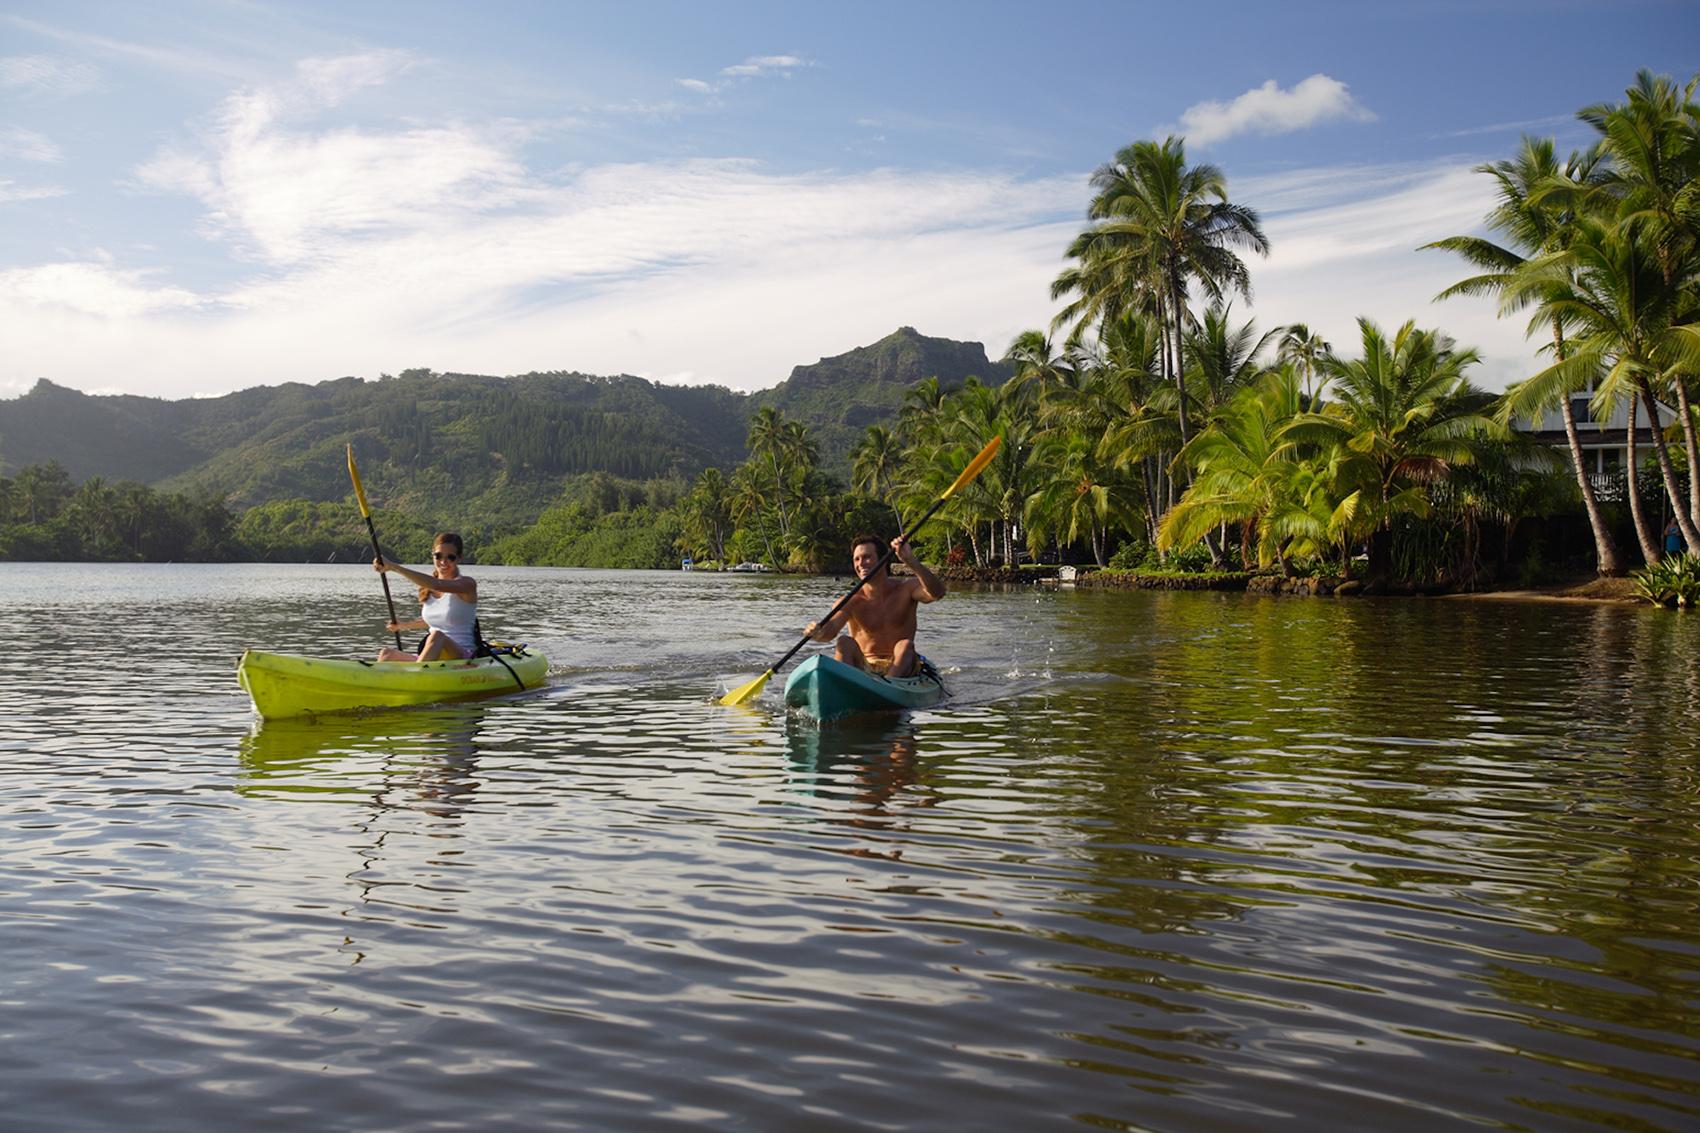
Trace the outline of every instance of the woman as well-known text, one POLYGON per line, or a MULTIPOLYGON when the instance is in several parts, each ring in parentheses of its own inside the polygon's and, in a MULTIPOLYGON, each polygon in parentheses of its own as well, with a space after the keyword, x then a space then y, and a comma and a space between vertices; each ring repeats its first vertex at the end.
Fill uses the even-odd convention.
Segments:
POLYGON ((459 562, 463 555, 463 541, 457 533, 445 532, 434 536, 432 555, 434 570, 432 575, 426 575, 381 556, 373 560, 375 571, 394 571, 417 585, 422 609, 422 619, 401 623, 391 622, 385 627, 392 633, 423 628, 430 630, 418 654, 389 647, 379 650, 378 661, 426 661, 471 658, 475 654, 474 634, 477 594, 476 581, 459 573, 459 562))

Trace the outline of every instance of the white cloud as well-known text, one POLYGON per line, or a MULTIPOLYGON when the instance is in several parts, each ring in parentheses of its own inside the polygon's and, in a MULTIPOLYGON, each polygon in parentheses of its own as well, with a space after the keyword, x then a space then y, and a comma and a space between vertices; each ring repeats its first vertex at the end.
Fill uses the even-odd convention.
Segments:
POLYGON ((0 177, 0 205, 13 202, 52 198, 66 195, 67 190, 56 186, 19 187, 11 180, 0 177))
POLYGON ((723 68, 720 74, 731 77, 756 77, 774 74, 786 74, 790 71, 811 65, 809 61, 793 55, 749 57, 744 63, 723 68))
POLYGON ((181 288, 150 286, 145 272, 115 269, 107 262, 71 262, 50 264, 30 269, 0 270, 0 310, 30 310, 50 316, 67 313, 120 322, 166 311, 190 309, 201 306, 203 301, 181 288))
POLYGON ((793 71, 815 65, 812 61, 796 55, 749 56, 743 63, 724 67, 718 74, 723 77, 716 83, 693 78, 676 79, 675 84, 702 95, 714 95, 734 84, 757 78, 774 76, 789 78, 793 71))
POLYGON ((1183 112, 1179 126, 1166 129, 1184 134, 1190 142, 1203 146, 1244 133, 1277 134, 1291 132, 1333 120, 1374 121, 1375 115, 1355 100, 1344 83, 1320 73, 1308 77, 1284 92, 1273 79, 1225 103, 1211 100, 1193 105, 1183 112))
POLYGON ((0 128, 0 157, 8 157, 40 163, 56 163, 63 160, 63 153, 53 141, 41 133, 21 127, 0 128))
MULTIPOLYGON (((745 160, 612 164, 541 174, 526 165, 524 125, 415 122, 386 129, 325 124, 319 111, 408 67, 399 55, 305 64, 289 83, 234 94, 195 142, 157 154, 137 176, 143 185, 200 202, 203 234, 250 266, 236 282, 192 290, 141 265, 86 257, 0 272, 0 324, 9 327, 0 387, 44 377, 88 389, 122 373, 134 392, 178 396, 419 366, 488 373, 557 369, 666 375, 753 389, 780 381, 794 365, 872 341, 907 323, 928 334, 980 340, 996 358, 1020 330, 1045 325, 1056 309, 1047 294, 1089 195, 1084 175, 1029 180, 994 170, 777 173, 745 160)), ((1262 207, 1275 255, 1251 264, 1260 325, 1305 320, 1339 344, 1351 342, 1359 313, 1393 326, 1412 316, 1484 349, 1486 385, 1527 372, 1520 325, 1493 318, 1491 302, 1430 305, 1430 298, 1459 275, 1460 265, 1416 245, 1479 224, 1491 190, 1460 161, 1438 167, 1406 165, 1306 170, 1234 183, 1234 199, 1262 207)))
POLYGON ((57 97, 68 97, 98 89, 100 82, 99 70, 83 61, 48 55, 0 56, 0 89, 10 89, 57 97))

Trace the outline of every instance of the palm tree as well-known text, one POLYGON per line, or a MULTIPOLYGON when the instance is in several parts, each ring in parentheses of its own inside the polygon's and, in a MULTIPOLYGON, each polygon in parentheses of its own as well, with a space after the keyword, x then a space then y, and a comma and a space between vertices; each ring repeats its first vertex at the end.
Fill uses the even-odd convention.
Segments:
POLYGON ((1175 390, 1163 381, 1162 366, 1164 334, 1160 321, 1152 315, 1130 311, 1102 325, 1098 336, 1101 358, 1081 387, 1078 408, 1064 405, 1065 419, 1088 435, 1100 437, 1099 454, 1118 468, 1139 470, 1146 497, 1147 540, 1155 542, 1157 517, 1174 502, 1175 486, 1164 455, 1180 448, 1175 390))
POLYGON ((679 510, 684 537, 691 542, 689 549, 721 562, 725 561, 725 544, 732 520, 730 499, 732 490, 721 470, 712 467, 704 470, 689 493, 680 501, 679 510))
MULTIPOLYGON (((1565 163, 1557 160, 1552 140, 1525 137, 1514 159, 1477 166, 1477 171, 1496 178, 1497 203, 1486 219, 1489 228, 1505 236, 1510 248, 1476 236, 1454 236, 1422 246, 1455 252, 1483 271, 1440 292, 1437 300, 1456 295, 1506 294, 1515 274, 1531 257, 1561 249, 1572 233, 1575 214, 1551 188, 1561 183, 1582 188, 1598 181, 1597 155, 1573 153, 1565 163)), ((1501 403, 1501 420, 1537 416, 1556 405, 1561 413, 1573 467, 1596 545, 1597 570, 1603 576, 1622 576, 1625 568, 1606 522, 1585 463, 1571 398, 1592 376, 1570 370, 1561 381, 1517 383, 1501 403)), ((1550 328, 1554 358, 1563 362, 1566 346, 1563 323, 1551 318, 1540 321, 1550 328)))
MULTIPOLYGON (((1693 372, 1700 364, 1700 328, 1687 323, 1684 292, 1666 286, 1655 246, 1631 225, 1615 224, 1590 216, 1578 217, 1566 246, 1530 261, 1516 272, 1507 290, 1507 303, 1533 302, 1540 314, 1573 330, 1570 354, 1528 381, 1558 385, 1601 373, 1597 398, 1608 402, 1620 396, 1638 400, 1649 415, 1655 455, 1677 522, 1689 547, 1700 546, 1700 530, 1682 501, 1653 392, 1675 374, 1693 372)), ((1661 555, 1638 518, 1638 533, 1649 562, 1661 555)), ((1632 456, 1636 447, 1631 433, 1629 449, 1632 456)))
POLYGON ((768 521, 768 503, 763 474, 754 460, 742 464, 731 477, 727 502, 732 518, 741 530, 756 529, 765 550, 765 562, 777 567, 780 561, 775 552, 768 521))
POLYGON ((1053 283, 1053 298, 1076 291, 1080 298, 1059 317, 1073 317, 1079 325, 1092 325, 1141 306, 1155 310, 1167 323, 1172 349, 1169 367, 1180 397, 1178 412, 1183 444, 1190 435, 1186 396, 1183 333, 1188 320, 1187 294, 1195 286, 1214 301, 1232 290, 1250 297, 1249 271, 1234 249, 1245 248, 1267 255, 1268 245, 1255 211, 1228 201, 1225 176, 1213 165, 1187 166, 1182 139, 1171 136, 1162 142, 1138 141, 1122 148, 1111 161, 1094 172, 1090 182, 1097 191, 1087 213, 1093 225, 1072 244, 1068 255, 1080 263, 1053 283))
POLYGON ((1041 544, 1052 538, 1070 545, 1085 537, 1099 568, 1107 564, 1107 541, 1110 530, 1136 510, 1131 483, 1119 476, 1098 456, 1096 438, 1070 430, 1052 430, 1035 440, 1034 487, 1025 502, 1024 515, 1033 542, 1041 544))
POLYGON ((1474 349, 1459 349, 1440 332, 1420 330, 1407 321, 1390 340, 1372 320, 1359 318, 1363 357, 1352 361, 1329 356, 1323 365, 1336 397, 1322 411, 1299 414, 1280 432, 1284 441, 1316 444, 1339 457, 1334 476, 1345 494, 1336 507, 1338 525, 1349 532, 1369 536, 1371 575, 1383 578, 1390 570, 1393 521, 1401 515, 1426 515, 1431 505, 1424 485, 1447 478, 1453 466, 1473 461, 1476 436, 1497 432, 1494 422, 1480 413, 1463 371, 1479 359, 1474 349))
MULTIPOLYGON (((1642 70, 1621 105, 1587 107, 1578 115, 1601 131, 1600 147, 1610 160, 1604 178, 1605 192, 1616 202, 1616 221, 1650 244, 1667 288, 1687 291, 1686 314, 1678 317, 1693 321, 1700 300, 1700 200, 1700 107, 1695 98, 1700 75, 1680 89, 1670 78, 1642 70)), ((1688 382, 1694 375, 1693 366, 1670 369, 1665 375, 1676 405, 1688 461, 1690 523, 1700 528, 1700 444, 1694 426, 1688 382)))
POLYGON ((1008 394, 1026 397, 1036 389, 1035 404, 1040 405, 1057 389, 1070 385, 1075 378, 1074 360, 1066 351, 1059 353, 1054 349, 1052 341, 1042 331, 1029 330, 1017 335, 1005 358, 1015 364, 1015 371, 1004 387, 1008 394))
POLYGON ((903 447, 896 434, 883 426, 871 425, 867 430, 863 438, 852 451, 852 486, 891 507, 899 529, 903 528, 902 516, 895 503, 892 494, 902 461, 903 447))
POLYGON ((1202 411, 1206 420, 1242 388, 1248 387, 1266 370, 1258 359, 1269 342, 1280 332, 1280 328, 1258 337, 1253 320, 1234 328, 1230 321, 1230 305, 1217 303, 1207 308, 1202 322, 1186 339, 1191 360, 1188 370, 1194 406, 1202 411))
POLYGON ((763 464, 773 487, 773 502, 777 512, 782 535, 789 532, 789 521, 785 506, 784 472, 787 423, 778 410, 769 406, 760 408, 752 418, 746 441, 751 460, 763 464))
POLYGON ((1277 362, 1295 365, 1304 378, 1304 394, 1307 411, 1316 408, 1316 400, 1322 390, 1312 388, 1322 360, 1332 349, 1329 343, 1303 323, 1293 323, 1280 329, 1280 338, 1277 344, 1277 362))
POLYGON ((1286 567, 1283 547, 1288 537, 1263 521, 1277 506, 1289 480, 1288 469, 1297 455, 1296 447, 1281 432, 1303 409, 1295 368, 1285 367, 1265 374, 1256 384, 1242 389, 1223 406, 1212 422, 1181 451, 1179 458, 1194 469, 1194 480, 1180 502, 1163 517, 1157 544, 1163 550, 1189 546, 1225 524, 1240 524, 1242 535, 1242 561, 1249 565, 1251 544, 1256 540, 1258 564, 1265 566, 1278 559, 1286 567))
POLYGON ((899 410, 899 431, 909 442, 923 441, 925 431, 936 426, 945 394, 937 375, 927 377, 909 387, 905 392, 902 405, 899 410))

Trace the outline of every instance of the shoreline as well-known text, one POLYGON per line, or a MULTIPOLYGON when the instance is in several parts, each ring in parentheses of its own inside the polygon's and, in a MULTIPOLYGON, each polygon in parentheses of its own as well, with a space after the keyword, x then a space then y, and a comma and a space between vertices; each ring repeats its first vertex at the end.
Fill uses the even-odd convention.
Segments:
POLYGON ((1286 577, 1241 571, 1182 573, 1085 569, 1070 579, 1056 567, 1025 569, 955 567, 939 572, 944 581, 977 585, 1026 585, 1090 589, 1215 591, 1302 597, 1376 597, 1539 602, 1604 605, 1641 605, 1630 579, 1593 576, 1544 586, 1522 586, 1475 590, 1460 590, 1400 583, 1376 585, 1337 576, 1286 577))

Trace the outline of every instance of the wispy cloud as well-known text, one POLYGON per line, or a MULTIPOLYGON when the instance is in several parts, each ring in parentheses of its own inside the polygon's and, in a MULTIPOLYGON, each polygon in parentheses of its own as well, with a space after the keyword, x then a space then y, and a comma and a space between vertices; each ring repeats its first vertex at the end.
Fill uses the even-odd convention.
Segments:
POLYGON ((41 133, 21 127, 2 127, 0 131, 0 157, 8 157, 38 163, 57 163, 63 160, 63 153, 53 141, 41 133))
POLYGON ((46 55, 0 56, 0 89, 4 89, 56 97, 68 97, 99 89, 100 73, 92 64, 78 60, 46 55))
MULTIPOLYGON (((232 93, 192 139, 156 154, 136 175, 138 184, 199 203, 203 236, 230 257, 237 280, 200 286, 152 269, 138 250, 121 260, 82 256, 0 272, 0 323, 14 329, 0 358, 0 387, 44 374, 88 389, 121 372, 137 391, 180 396, 249 384, 375 373, 412 365, 498 374, 556 368, 678 376, 754 389, 781 380, 794 364, 872 341, 899 325, 982 342, 997 356, 1020 330, 1045 324, 1055 309, 1047 295, 1089 193, 1084 174, 1031 179, 992 169, 777 172, 758 162, 730 159, 606 164, 543 172, 527 163, 529 128, 522 123, 449 121, 352 128, 324 111, 407 72, 408 57, 379 55, 307 61, 285 82, 232 93)), ((1515 376, 1529 352, 1517 327, 1493 318, 1490 304, 1429 306, 1459 269, 1443 255, 1414 253, 1418 243, 1472 228, 1486 210, 1485 192, 1462 159, 1437 167, 1401 165, 1314 169, 1234 183, 1234 197, 1263 208, 1275 255, 1252 265, 1260 324, 1306 320, 1336 342, 1350 341, 1359 313, 1393 324, 1413 316, 1483 348, 1498 375, 1515 376)))
POLYGON ((1282 90, 1273 79, 1227 102, 1205 101, 1185 109, 1178 126, 1160 128, 1159 132, 1182 132, 1192 144, 1206 145, 1246 133, 1273 134, 1287 133, 1335 120, 1373 121, 1376 115, 1356 101, 1345 84, 1320 72, 1303 80, 1289 90, 1282 90))
POLYGON ((735 84, 758 78, 775 77, 790 78, 795 71, 815 65, 813 61, 800 56, 787 55, 751 56, 741 63, 722 68, 716 81, 710 81, 694 78, 683 78, 674 80, 678 86, 701 95, 712 96, 735 84))
POLYGON ((787 76, 793 71, 810 65, 809 61, 795 55, 751 56, 744 63, 723 68, 720 73, 724 76, 742 78, 776 75, 787 76))
MULTIPOLYGON (((208 75, 234 81, 242 81, 249 77, 249 69, 244 60, 227 53, 203 51, 175 46, 131 41, 76 30, 0 12, 0 21, 39 36, 72 46, 80 51, 137 62, 175 73, 208 75)), ((72 68, 89 66, 71 61, 72 68)))
POLYGON ((1545 130, 1566 124, 1584 129, 1588 128, 1578 122, 1575 114, 1561 114, 1532 119, 1486 125, 1431 135, 1438 138, 1454 138, 1513 132, 1523 132, 1545 130))
POLYGON ((55 186, 20 186, 8 179, 0 178, 0 204, 65 196, 68 190, 55 186))

